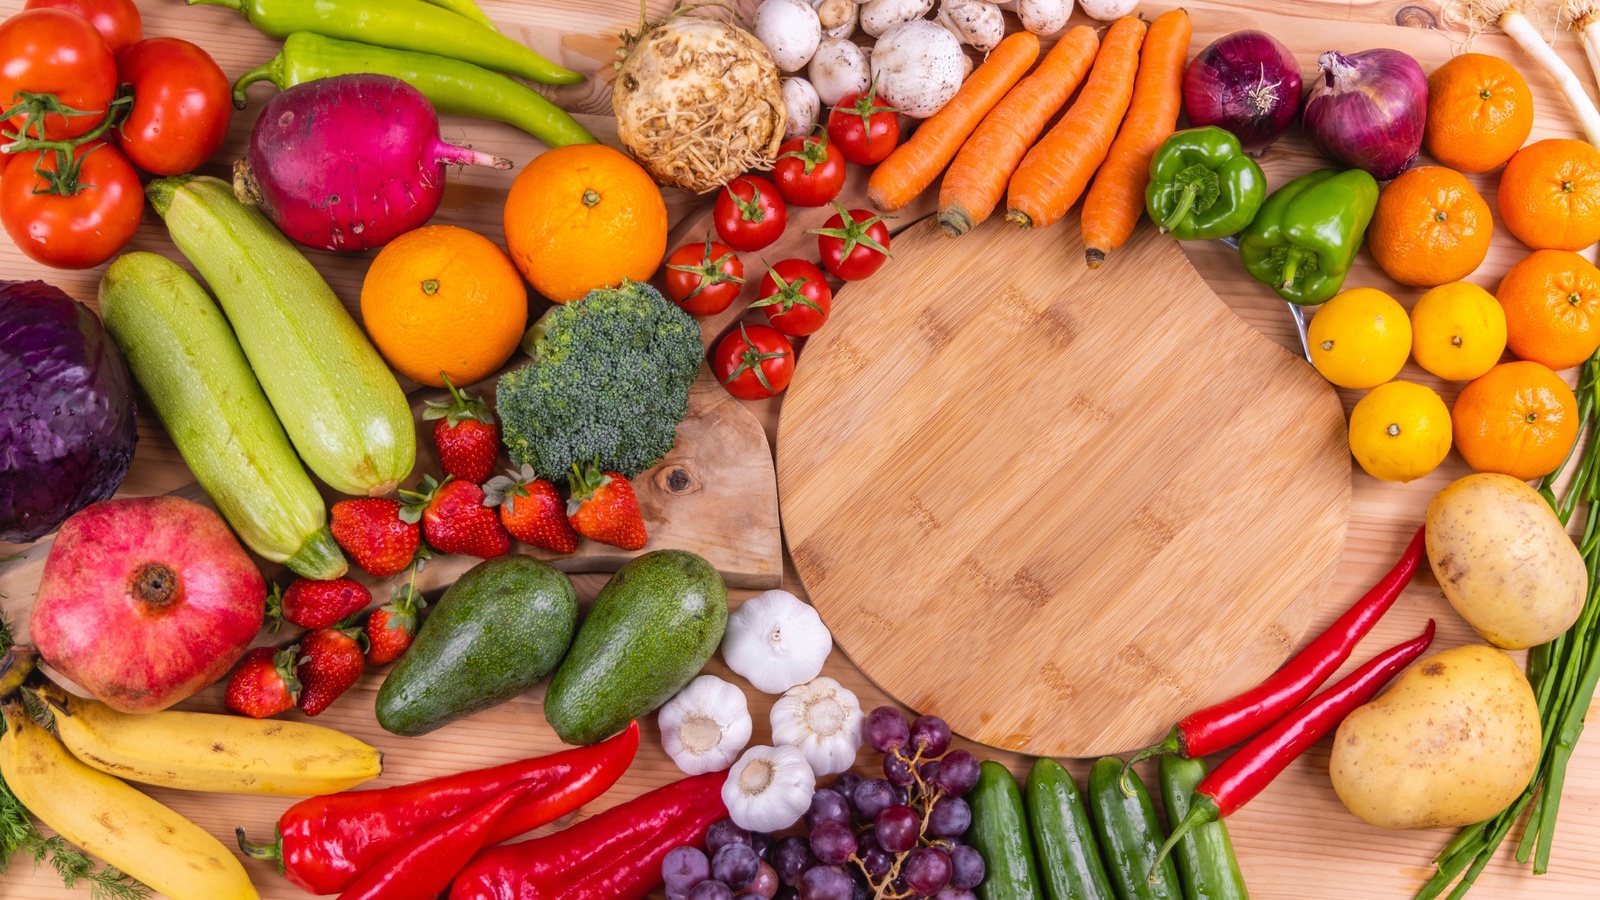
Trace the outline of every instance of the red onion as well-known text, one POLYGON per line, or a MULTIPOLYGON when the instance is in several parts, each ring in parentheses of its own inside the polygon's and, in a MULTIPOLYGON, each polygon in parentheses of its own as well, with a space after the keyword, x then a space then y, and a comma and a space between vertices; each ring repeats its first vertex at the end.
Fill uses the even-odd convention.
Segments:
POLYGON ((1417 156, 1422 143, 1427 104, 1427 79, 1419 63, 1405 52, 1389 49, 1374 49, 1349 54, 1327 51, 1319 57, 1320 76, 1313 84, 1305 104, 1303 126, 1315 148, 1326 157, 1352 167, 1362 168, 1381 181, 1391 179, 1406 169, 1417 156))
POLYGON ((1244 30, 1220 37, 1200 52, 1186 70, 1183 92, 1185 112, 1192 127, 1215 125, 1235 134, 1247 152, 1258 156, 1290 127, 1300 107, 1302 82, 1297 63, 1291 51, 1273 36, 1257 30, 1244 30))

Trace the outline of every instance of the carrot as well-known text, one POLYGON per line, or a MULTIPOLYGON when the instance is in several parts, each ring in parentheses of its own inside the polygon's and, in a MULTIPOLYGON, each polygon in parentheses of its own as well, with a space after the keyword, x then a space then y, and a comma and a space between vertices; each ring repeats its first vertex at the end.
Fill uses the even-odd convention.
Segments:
POLYGON ((957 237, 988 218, 1005 193, 1006 184, 1028 150, 1084 78, 1094 60, 1100 42, 1094 28, 1081 24, 1062 36, 1033 73, 1016 85, 983 121, 961 149, 945 175, 940 192, 939 222, 948 235, 957 237))
POLYGON ((1083 203, 1081 227, 1088 267, 1097 269, 1108 252, 1126 243, 1145 208, 1144 196, 1152 156, 1175 128, 1180 108, 1188 46, 1192 35, 1192 23, 1187 13, 1179 7, 1160 16, 1151 25, 1143 43, 1131 103, 1120 130, 1083 203))
POLYGON ((1007 220, 1024 228, 1048 226, 1063 217, 1082 194, 1094 172, 1104 160, 1131 98, 1140 48, 1147 27, 1142 20, 1127 15, 1113 22, 1078 100, 1044 138, 1030 150, 1011 179, 1008 194, 1007 220))
POLYGON ((903 208, 932 183, 956 155, 962 145, 994 107, 1031 67, 1039 55, 1039 42, 1036 36, 1025 31, 1015 33, 1003 39, 980 66, 963 82, 958 92, 945 106, 919 126, 910 139, 895 149, 872 173, 868 187, 868 199, 882 212, 903 208))

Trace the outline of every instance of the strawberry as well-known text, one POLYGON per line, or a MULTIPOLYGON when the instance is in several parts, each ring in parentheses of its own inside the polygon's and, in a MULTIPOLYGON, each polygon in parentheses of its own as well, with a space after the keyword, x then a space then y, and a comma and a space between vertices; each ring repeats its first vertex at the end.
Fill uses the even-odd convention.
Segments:
POLYGON ((408 502, 400 515, 407 522, 420 521, 424 538, 435 549, 443 553, 461 553, 489 560, 505 554, 510 550, 510 536, 492 510, 484 505, 484 491, 475 484, 447 477, 442 485, 429 476, 425 476, 417 491, 402 491, 408 502))
POLYGON ((395 500, 369 498, 339 501, 332 508, 332 533, 339 544, 363 570, 375 577, 386 578, 403 571, 422 550, 420 546, 420 531, 415 521, 403 521, 401 517, 402 505, 395 500))
POLYGON ((648 539, 636 495, 629 481, 617 472, 599 472, 597 465, 584 467, 575 464, 569 483, 571 494, 567 507, 568 520, 578 533, 592 540, 632 551, 644 547, 648 539))
POLYGON ((234 671, 226 687, 225 704, 229 710, 254 718, 265 718, 295 707, 302 686, 297 677, 295 660, 298 647, 281 650, 271 647, 261 647, 250 651, 234 671))
POLYGON ((275 584, 272 595, 268 598, 267 616, 273 621, 272 630, 276 632, 284 620, 310 630, 326 628, 363 609, 372 602, 371 592, 363 585, 348 578, 319 581, 298 577, 286 590, 280 593, 275 584))
POLYGON ((368 618, 365 629, 369 644, 366 661, 374 665, 388 664, 399 658, 410 647, 418 625, 418 611, 426 605, 426 600, 411 584, 405 584, 395 588, 391 602, 373 612, 368 618))
POLYGON ((337 627, 325 628, 308 633, 302 640, 298 669, 302 690, 299 700, 299 708, 307 716, 318 716, 336 699, 357 682, 364 669, 364 660, 361 642, 364 638, 361 630, 341 624, 337 627))
POLYGON ((485 484, 485 505, 499 507, 502 524, 517 540, 560 554, 570 554, 576 551, 578 537, 566 515, 565 504, 554 484, 535 475, 531 466, 524 465, 520 472, 509 470, 509 476, 497 476, 485 484))
POLYGON ((429 401, 423 415, 423 420, 437 420, 433 432, 443 471, 450 477, 480 485, 491 477, 499 452, 500 430, 493 413, 485 402, 470 394, 460 391, 445 377, 452 398, 451 402, 429 401))

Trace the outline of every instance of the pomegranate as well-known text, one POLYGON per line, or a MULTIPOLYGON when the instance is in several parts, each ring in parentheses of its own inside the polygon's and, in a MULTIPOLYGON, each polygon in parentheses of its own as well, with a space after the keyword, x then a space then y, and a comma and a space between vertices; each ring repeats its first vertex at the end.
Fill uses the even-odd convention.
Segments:
POLYGON ((30 620, 32 639, 44 661, 118 711, 146 714, 169 707, 220 679, 243 654, 261 626, 265 604, 265 580, 216 511, 173 496, 103 501, 86 507, 65 521, 48 556, 30 620))

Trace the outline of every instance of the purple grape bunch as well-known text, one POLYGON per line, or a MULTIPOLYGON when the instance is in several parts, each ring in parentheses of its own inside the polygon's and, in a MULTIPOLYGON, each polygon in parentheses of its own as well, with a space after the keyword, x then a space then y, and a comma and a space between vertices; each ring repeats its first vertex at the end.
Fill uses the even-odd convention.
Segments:
POLYGON ((980 763, 968 750, 950 750, 951 731, 941 718, 926 715, 910 722, 893 706, 875 708, 864 721, 866 743, 883 755, 883 777, 868 778, 849 771, 836 777, 831 786, 817 790, 804 817, 805 835, 774 836, 748 833, 725 818, 708 828, 704 850, 679 846, 668 853, 662 867, 668 900, 729 900, 740 897, 774 900, 977 900, 973 891, 983 880, 986 866, 977 850, 960 842, 971 824, 971 809, 964 797, 977 785, 980 763))

